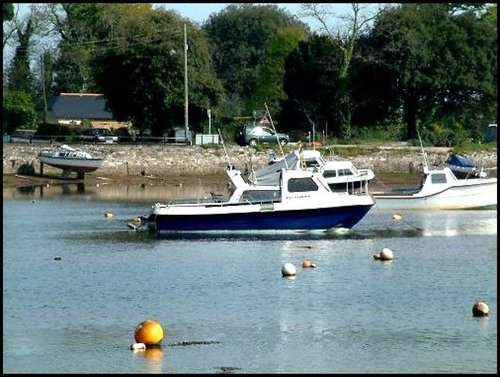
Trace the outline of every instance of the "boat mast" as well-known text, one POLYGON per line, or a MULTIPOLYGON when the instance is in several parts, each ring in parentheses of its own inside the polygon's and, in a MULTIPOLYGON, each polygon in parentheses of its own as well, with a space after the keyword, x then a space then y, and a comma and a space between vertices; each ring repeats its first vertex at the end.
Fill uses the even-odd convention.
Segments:
POLYGON ((424 161, 424 172, 427 173, 428 169, 428 165, 425 151, 423 147, 423 144, 417 127, 417 133, 419 140, 422 153, 424 161))
POLYGON ((275 128, 268 108, 267 103, 264 103, 266 108, 266 114, 269 118, 271 125, 276 136, 277 142, 280 149, 281 154, 283 157, 285 162, 285 166, 288 171, 288 164, 283 151, 282 146, 275 128))
POLYGON ((187 38, 186 24, 184 24, 184 77, 185 97, 184 101, 184 105, 185 113, 184 111, 185 125, 185 136, 186 144, 190 144, 188 142, 188 86, 187 63, 187 53, 188 49, 187 38))

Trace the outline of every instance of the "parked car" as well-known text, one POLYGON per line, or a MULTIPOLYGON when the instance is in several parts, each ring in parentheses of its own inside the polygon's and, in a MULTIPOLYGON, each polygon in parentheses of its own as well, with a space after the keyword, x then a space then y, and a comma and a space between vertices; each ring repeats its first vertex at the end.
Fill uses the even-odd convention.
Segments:
POLYGON ((118 142, 119 138, 115 135, 108 129, 104 128, 91 128, 83 131, 80 137, 80 141, 94 142, 98 142, 113 143, 118 142))
POLYGON ((271 128, 264 126, 258 125, 254 123, 250 123, 243 125, 239 126, 236 131, 235 139, 238 144, 243 146, 247 145, 254 146, 258 144, 265 143, 279 143, 282 145, 284 145, 291 141, 288 134, 282 133, 275 133, 271 128))

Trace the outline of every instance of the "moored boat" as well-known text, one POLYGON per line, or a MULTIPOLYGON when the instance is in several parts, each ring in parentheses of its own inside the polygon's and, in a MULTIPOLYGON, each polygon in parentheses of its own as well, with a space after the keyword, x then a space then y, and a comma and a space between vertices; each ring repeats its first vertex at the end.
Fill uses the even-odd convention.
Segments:
POLYGON ((271 159, 268 165, 256 171, 251 175, 251 179, 256 183, 271 182, 276 180, 279 175, 282 168, 295 169, 305 169, 311 171, 317 171, 323 176, 326 182, 333 191, 349 191, 353 193, 357 190, 368 190, 368 184, 374 177, 374 172, 370 169, 357 169, 352 162, 348 160, 336 159, 325 159, 318 150, 302 150, 300 151, 292 151, 285 157, 271 159))
POLYGON ((446 210, 475 209, 497 205, 497 178, 480 178, 458 179, 453 173, 449 167, 433 169, 425 169, 419 187, 410 189, 381 193, 372 193, 375 201, 375 208, 397 210, 446 210))
POLYGON ((473 175, 469 178, 458 179, 449 166, 437 167, 429 169, 427 162, 426 155, 419 135, 424 163, 423 173, 421 179, 419 187, 409 189, 397 190, 397 192, 372 193, 376 204, 376 208, 382 209, 401 210, 447 210, 478 209, 497 205, 497 178, 489 178, 482 175, 473 175))
POLYGON ((159 203, 153 204, 152 212, 147 219, 154 224, 154 228, 159 232, 224 231, 285 230, 326 230, 334 228, 351 229, 368 213, 374 202, 370 195, 353 195, 346 192, 333 192, 320 173, 303 170, 282 169, 278 183, 267 185, 253 184, 243 178, 240 171, 229 167, 226 172, 235 188, 228 198, 216 196, 207 199, 172 201, 165 204, 159 203))

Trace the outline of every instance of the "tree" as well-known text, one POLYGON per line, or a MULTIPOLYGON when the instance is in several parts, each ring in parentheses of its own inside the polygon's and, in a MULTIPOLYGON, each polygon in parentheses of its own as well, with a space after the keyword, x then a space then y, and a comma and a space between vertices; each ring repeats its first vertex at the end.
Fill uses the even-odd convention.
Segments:
POLYGON ((258 109, 263 108, 264 103, 267 103, 268 107, 278 113, 281 109, 281 103, 287 99, 286 94, 284 90, 285 60, 289 53, 295 49, 300 41, 304 41, 308 38, 308 34, 304 29, 293 26, 282 28, 276 32, 275 36, 271 37, 265 47, 265 60, 259 65, 256 80, 256 88, 248 102, 247 109, 258 109))
POLYGON ((34 29, 33 20, 30 15, 24 29, 19 28, 17 30, 19 45, 16 49, 14 59, 10 67, 8 74, 8 86, 9 90, 23 91, 27 93, 32 93, 34 89, 34 82, 30 67, 30 56, 31 40, 34 29))
POLYGON ((9 134, 18 128, 22 128, 29 129, 35 127, 37 117, 34 104, 30 94, 23 91, 10 91, 5 93, 3 99, 3 109, 2 113, 3 121, 3 132, 9 134))
POLYGON ((491 103, 496 100, 496 32, 489 23, 480 20, 476 12, 477 8, 457 13, 455 8, 445 4, 405 4, 383 12, 377 20, 370 37, 374 51, 378 50, 382 59, 391 72, 392 81, 386 84, 396 89, 406 126, 406 138, 411 139, 416 138, 417 126, 420 122, 429 126, 438 122, 445 122, 448 128, 455 127, 455 132, 464 126, 471 128, 470 118, 466 122, 464 116, 472 109, 476 112, 481 109, 480 113, 489 112, 491 117, 491 103))
POLYGON ((342 110, 338 108, 339 98, 344 92, 339 79, 339 72, 341 68, 342 52, 337 45, 333 43, 329 37, 325 36, 313 35, 306 41, 299 42, 298 47, 285 59, 285 68, 284 89, 288 98, 283 105, 283 112, 279 118, 280 123, 288 127, 295 127, 304 130, 310 130, 314 123, 316 127, 328 124, 328 128, 336 136, 340 136, 342 132, 338 112, 342 110))
POLYGON ((291 26, 298 27, 308 32, 308 27, 288 13, 280 9, 275 5, 231 4, 219 13, 212 15, 203 27, 211 47, 211 53, 217 75, 220 79, 227 93, 233 115, 241 115, 240 112, 250 110, 245 108, 246 101, 253 96, 257 87, 257 72, 266 59, 266 46, 279 30, 291 26))
POLYGON ((134 19, 123 19, 115 25, 114 39, 100 49, 94 63, 96 81, 102 90, 115 117, 120 120, 131 121, 136 128, 142 131, 149 130, 155 136, 161 136, 173 129, 184 125, 184 76, 184 23, 187 27, 188 42, 189 114, 189 122, 194 130, 202 129, 201 123, 206 117, 206 109, 215 107, 220 103, 223 92, 222 88, 213 71, 206 41, 201 31, 191 24, 187 24, 174 12, 158 9, 149 14, 144 14, 134 19))
POLYGON ((346 139, 351 138, 352 134, 351 128, 352 106, 349 89, 350 85, 349 80, 349 70, 357 38, 358 38, 368 24, 375 16, 366 17, 361 15, 365 7, 357 3, 352 3, 352 16, 343 19, 347 21, 345 31, 335 31, 328 23, 329 8, 331 4, 326 5, 319 3, 307 3, 302 5, 303 15, 312 17, 319 21, 322 26, 322 30, 341 51, 341 55, 340 66, 338 72, 337 84, 339 89, 337 95, 336 116, 340 129, 341 136, 346 139))

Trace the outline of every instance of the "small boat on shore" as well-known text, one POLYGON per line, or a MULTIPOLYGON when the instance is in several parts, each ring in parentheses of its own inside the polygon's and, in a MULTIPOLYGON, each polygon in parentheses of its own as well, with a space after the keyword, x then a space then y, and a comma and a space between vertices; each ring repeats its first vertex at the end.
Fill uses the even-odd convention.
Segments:
POLYGON ((370 195, 353 195, 346 192, 333 192, 320 173, 303 170, 282 169, 278 183, 266 185, 253 184, 244 179, 240 171, 229 167, 226 172, 234 187, 233 192, 226 198, 216 195, 203 199, 187 199, 175 200, 165 204, 157 203, 153 205, 151 214, 146 218, 156 231, 161 232, 237 231, 286 230, 300 231, 305 230, 328 230, 334 228, 351 229, 366 215, 374 203, 370 195))
POLYGON ((98 169, 104 160, 104 157, 94 157, 89 153, 79 149, 73 148, 63 143, 57 150, 44 150, 40 152, 37 157, 43 163, 63 170, 62 177, 69 177, 72 171, 77 173, 79 178, 83 177, 84 173, 92 172, 98 169))

